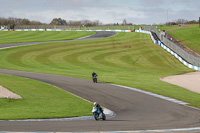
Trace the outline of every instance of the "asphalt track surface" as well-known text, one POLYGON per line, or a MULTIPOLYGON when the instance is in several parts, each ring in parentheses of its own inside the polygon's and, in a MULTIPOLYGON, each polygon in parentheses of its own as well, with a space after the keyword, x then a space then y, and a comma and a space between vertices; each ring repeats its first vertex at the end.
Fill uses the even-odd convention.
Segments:
MULTIPOLYGON (((100 82, 96 84, 93 83, 92 80, 80 79, 71 77, 38 73, 27 72, 10 70, 0 69, 0 74, 6 74, 19 76, 37 80, 53 85, 88 100, 92 102, 96 101, 105 107, 115 112, 116 116, 105 121, 86 120, 64 121, 39 121, 41 122, 33 121, 24 122, 22 121, 0 121, 0 131, 27 132, 40 132, 44 131, 49 132, 78 132, 101 131, 125 131, 144 130, 167 129, 187 128, 200 127, 200 111, 196 109, 186 106, 178 104, 161 99, 148 95, 120 87, 114 86, 110 84, 100 82)), ((105 36, 106 32, 97 32, 96 36, 91 36, 87 39, 97 38, 102 35, 105 37, 116 35, 110 31, 108 36, 105 36)), ((30 45, 30 43, 26 43, 26 45, 30 45)))

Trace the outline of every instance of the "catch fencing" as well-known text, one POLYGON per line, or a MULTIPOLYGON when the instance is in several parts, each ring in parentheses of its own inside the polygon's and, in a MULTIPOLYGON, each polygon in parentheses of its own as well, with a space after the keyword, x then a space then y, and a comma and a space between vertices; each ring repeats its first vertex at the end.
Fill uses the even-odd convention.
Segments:
POLYGON ((192 52, 186 49, 184 49, 180 46, 176 44, 171 40, 169 39, 167 34, 165 32, 161 31, 159 31, 156 27, 150 26, 143 26, 142 28, 144 29, 142 30, 149 31, 156 33, 157 36, 163 44, 164 44, 169 48, 176 53, 186 61, 191 64, 195 66, 200 67, 200 56, 196 54, 192 54, 192 52))

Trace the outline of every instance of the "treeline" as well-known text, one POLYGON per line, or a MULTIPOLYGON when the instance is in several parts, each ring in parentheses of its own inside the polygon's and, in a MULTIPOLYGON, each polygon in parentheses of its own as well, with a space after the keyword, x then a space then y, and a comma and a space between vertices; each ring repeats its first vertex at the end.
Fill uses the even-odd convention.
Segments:
POLYGON ((4 25, 12 27, 11 28, 17 25, 60 25, 77 26, 95 26, 102 25, 102 23, 98 20, 92 21, 88 20, 72 21, 73 20, 66 21, 65 19, 59 18, 54 18, 49 24, 40 22, 41 21, 32 21, 28 19, 24 18, 25 19, 20 18, 16 18, 12 17, 6 18, 0 17, 0 25, 4 25))
POLYGON ((0 17, 0 25, 4 25, 12 27, 11 28, 15 26, 16 25, 41 25, 45 23, 41 23, 40 21, 31 21, 27 19, 23 18, 25 19, 19 18, 15 18, 11 17, 7 18, 0 17))
POLYGON ((102 23, 98 20, 93 21, 87 20, 74 21, 70 20, 68 22, 64 19, 60 18, 54 18, 50 23, 50 25, 61 25, 76 26, 95 26, 102 25, 102 23))
POLYGON ((190 21, 183 19, 179 19, 175 21, 177 24, 199 24, 199 20, 190 20, 190 21))
MULTIPOLYGON (((0 17, 0 26, 10 26, 11 30, 12 29, 17 25, 58 25, 75 26, 86 26, 86 27, 91 26, 95 26, 104 25, 98 20, 93 21, 89 20, 72 21, 72 20, 67 21, 67 20, 60 18, 53 18, 51 22, 47 24, 48 23, 43 23, 39 21, 32 21, 28 19, 24 18, 25 19, 20 18, 16 18, 12 17, 6 18, 0 17)), ((199 22, 199 20, 193 20, 189 21, 184 19, 178 19, 173 22, 169 22, 165 24, 169 25, 184 24, 198 24, 199 22)), ((132 25, 132 23, 127 23, 126 19, 125 18, 121 24, 108 24, 111 25, 132 25)))

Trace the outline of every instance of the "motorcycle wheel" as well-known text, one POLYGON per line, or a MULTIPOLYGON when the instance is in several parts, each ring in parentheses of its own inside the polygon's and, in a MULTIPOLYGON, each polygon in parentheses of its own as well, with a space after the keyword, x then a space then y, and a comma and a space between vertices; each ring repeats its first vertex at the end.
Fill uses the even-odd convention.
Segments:
POLYGON ((93 81, 95 83, 97 83, 97 78, 94 78, 93 81))
POLYGON ((99 119, 99 115, 98 114, 94 114, 94 117, 97 122, 99 119))
POLYGON ((106 116, 107 115, 103 114, 102 119, 105 120, 106 120, 106 116))

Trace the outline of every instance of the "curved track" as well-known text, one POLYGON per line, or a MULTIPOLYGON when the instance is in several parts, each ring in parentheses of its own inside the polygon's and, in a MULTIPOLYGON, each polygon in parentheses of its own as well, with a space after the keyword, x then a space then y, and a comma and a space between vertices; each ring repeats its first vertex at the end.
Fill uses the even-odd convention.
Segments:
POLYGON ((79 38, 80 39, 69 40, 53 41, 38 42, 34 42, 18 43, 14 43, 4 44, 0 44, 0 49, 8 48, 11 47, 15 47, 27 45, 31 45, 44 43, 55 42, 61 42, 70 41, 85 40, 91 40, 105 38, 113 36, 117 34, 116 32, 110 32, 102 31, 98 31, 100 32, 95 32, 95 34, 90 36, 79 38))
POLYGON ((70 132, 72 131, 76 132, 91 131, 108 131, 143 130, 160 129, 183 128, 196 127, 200 127, 200 111, 189 107, 170 102, 151 96, 141 93, 119 87, 104 83, 93 84, 91 80, 80 79, 71 77, 54 75, 37 73, 17 71, 11 70, 0 69, 0 73, 19 76, 37 80, 51 84, 81 97, 90 101, 97 101, 103 106, 115 112, 116 116, 112 118, 105 121, 100 121, 88 120, 84 121, 80 120, 74 121, 66 121, 32 122, 3 121, 0 122, 0 131, 30 131, 34 132, 39 131, 66 131, 70 132))

